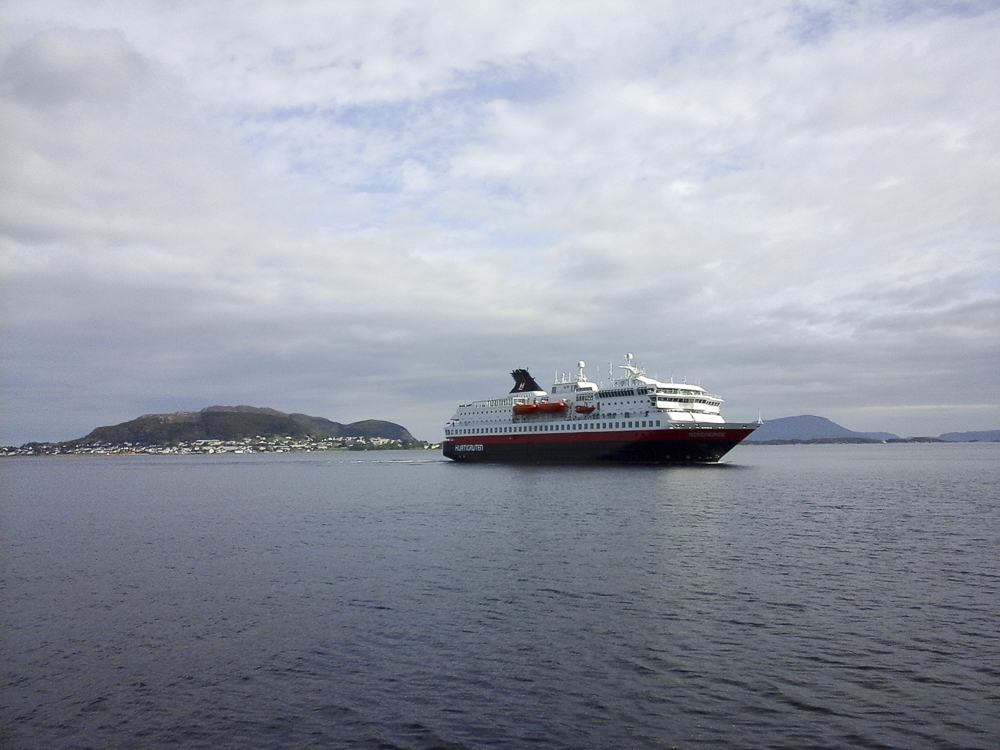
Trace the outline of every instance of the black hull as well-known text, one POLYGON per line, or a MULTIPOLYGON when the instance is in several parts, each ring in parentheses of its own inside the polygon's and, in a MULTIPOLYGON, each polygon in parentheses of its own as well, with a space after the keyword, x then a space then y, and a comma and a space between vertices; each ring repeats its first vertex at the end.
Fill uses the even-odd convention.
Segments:
POLYGON ((627 463, 638 464, 715 463, 753 431, 753 427, 733 429, 681 429, 590 434, 520 435, 499 435, 465 436, 446 440, 442 450, 445 457, 463 463, 627 463))

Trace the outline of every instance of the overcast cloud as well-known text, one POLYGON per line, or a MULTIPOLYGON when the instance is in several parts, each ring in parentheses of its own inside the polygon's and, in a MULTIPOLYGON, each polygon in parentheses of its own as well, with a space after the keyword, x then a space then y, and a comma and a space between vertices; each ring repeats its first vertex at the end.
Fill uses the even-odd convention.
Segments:
POLYGON ((542 383, 584 358, 596 377, 630 350, 652 375, 698 382, 724 397, 730 421, 818 413, 853 429, 916 435, 1000 427, 1000 5, 995 2, 296 2, 60 2, 7 0, 2 9, 3 443, 66 439, 146 413, 245 403, 348 421, 375 417, 402 423, 420 438, 438 440, 457 402, 507 392, 510 368, 528 366, 542 383))

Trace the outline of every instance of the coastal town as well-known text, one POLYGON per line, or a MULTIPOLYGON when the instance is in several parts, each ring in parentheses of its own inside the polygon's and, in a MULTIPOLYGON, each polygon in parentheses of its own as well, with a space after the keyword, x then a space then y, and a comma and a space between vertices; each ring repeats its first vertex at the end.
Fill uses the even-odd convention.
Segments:
POLYGON ((127 442, 119 444, 103 443, 81 444, 32 442, 19 446, 0 446, 0 456, 77 455, 128 455, 145 454, 168 455, 276 453, 335 451, 409 450, 440 450, 440 445, 421 441, 413 442, 377 437, 328 437, 316 438, 296 436, 257 437, 230 440, 202 439, 166 444, 142 444, 127 442))

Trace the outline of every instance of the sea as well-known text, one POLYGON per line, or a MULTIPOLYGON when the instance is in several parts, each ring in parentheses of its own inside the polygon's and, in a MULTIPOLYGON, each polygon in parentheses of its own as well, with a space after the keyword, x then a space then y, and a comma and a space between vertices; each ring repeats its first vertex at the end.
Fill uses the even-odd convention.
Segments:
POLYGON ((13 457, 0 460, 2 568, 2 746, 5 750, 140 748, 588 749, 592 748, 983 749, 1000 747, 1000 444, 739 446, 720 465, 667 467, 458 465, 428 451, 218 455, 13 457))

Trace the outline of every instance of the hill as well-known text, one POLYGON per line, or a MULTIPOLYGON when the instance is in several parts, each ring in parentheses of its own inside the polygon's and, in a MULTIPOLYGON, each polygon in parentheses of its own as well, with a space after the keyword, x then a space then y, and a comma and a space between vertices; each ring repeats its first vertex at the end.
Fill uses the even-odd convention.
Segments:
POLYGON ((960 432, 952 432, 943 434, 939 436, 941 440, 948 442, 1000 442, 1000 430, 990 430, 988 431, 960 432))
POLYGON ((367 420, 346 424, 303 414, 286 414, 272 409, 247 406, 212 406, 197 412, 181 412, 145 415, 117 425, 98 427, 84 437, 63 443, 70 447, 103 444, 166 445, 202 439, 235 440, 260 436, 319 437, 378 437, 416 444, 416 440, 402 425, 380 420, 367 420))
POLYGON ((811 415, 803 415, 781 418, 767 421, 745 440, 748 442, 834 440, 882 441, 900 438, 896 435, 884 432, 863 433, 849 430, 825 418, 811 415))

